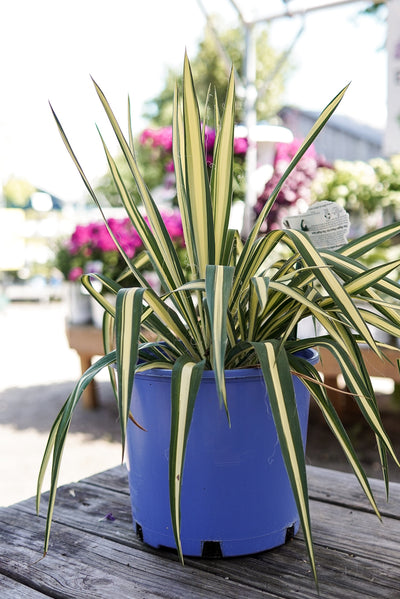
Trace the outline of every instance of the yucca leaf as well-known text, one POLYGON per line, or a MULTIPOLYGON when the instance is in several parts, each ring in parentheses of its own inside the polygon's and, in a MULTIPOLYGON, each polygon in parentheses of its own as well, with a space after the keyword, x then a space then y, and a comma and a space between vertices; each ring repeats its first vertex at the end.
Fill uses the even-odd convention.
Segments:
MULTIPOLYGON (((108 163, 116 185, 129 217, 147 249, 149 257, 155 269, 162 284, 170 290, 181 286, 185 279, 176 251, 162 219, 149 194, 147 199, 153 209, 152 229, 148 226, 136 205, 132 202, 129 194, 125 187, 116 165, 105 146, 108 163)), ((192 331, 198 345, 204 347, 201 335, 198 329, 196 312, 192 302, 187 294, 175 294, 173 299, 192 331)), ((142 275, 135 269, 134 275, 142 286, 148 285, 142 275)))
POLYGON ((280 343, 276 341, 269 341, 264 343, 260 342, 252 343, 257 354, 265 382, 281 449, 298 510, 311 566, 316 581, 317 577, 312 538, 308 498, 308 493, 304 451, 304 442, 302 437, 289 361, 285 351, 280 351, 280 343))
MULTIPOLYGON (((382 424, 381 419, 367 369, 360 350, 359 349, 355 363, 349 359, 349 352, 344 351, 336 341, 328 338, 318 337, 318 345, 322 347, 326 347, 338 362, 347 387, 349 388, 363 415, 370 427, 378 437, 387 449, 398 466, 399 462, 392 444, 382 424)), ((348 344, 355 341, 349 333, 348 338, 348 344)))
POLYGON ((81 276, 81 282, 91 295, 104 309, 107 312, 113 317, 115 317, 115 306, 110 303, 103 294, 105 293, 116 295, 121 288, 122 287, 106 276, 96 273, 90 273, 81 276), (105 290, 102 293, 96 289, 92 283, 92 279, 95 279, 101 283, 105 290))
MULTIPOLYGON (((177 197, 182 223, 183 231, 189 264, 193 279, 198 279, 200 275, 199 265, 201 260, 198 253, 198 235, 195 230, 195 224, 192 212, 190 201, 186 187, 188 183, 185 158, 186 154, 186 142, 184 134, 184 126, 182 112, 179 108, 177 87, 175 87, 173 117, 173 156, 175 171, 177 197)), ((203 340, 206 336, 206 328, 205 317, 203 312, 201 295, 197 294, 197 304, 199 308, 199 319, 192 310, 193 317, 190 320, 190 326, 194 329, 198 329, 198 333, 193 332, 193 336, 197 339, 202 354, 205 350, 205 344, 203 340)))
POLYGON ((359 237, 348 243, 338 250, 338 253, 348 257, 357 258, 365 254, 372 249, 391 239, 400 232, 400 222, 396 222, 367 233, 363 236, 359 237))
POLYGON ((362 308, 360 308, 360 313, 367 324, 371 325, 386 333, 400 339, 400 326, 394 324, 379 314, 370 311, 362 308))
POLYGON ((227 404, 224 371, 224 361, 227 342, 227 316, 229 301, 234 273, 234 268, 229 266, 212 265, 208 265, 206 269, 206 293, 211 332, 212 357, 212 363, 215 374, 217 390, 220 401, 224 406, 229 419, 228 407, 227 404))
POLYGON ((267 304, 269 279, 266 277, 253 277, 250 281, 247 319, 248 323, 247 338, 249 340, 255 340, 255 333, 258 314, 264 310, 267 304))
POLYGON ((101 358, 86 371, 80 378, 74 389, 61 409, 53 424, 47 443, 43 457, 38 477, 36 503, 37 510, 39 510, 40 504, 40 495, 43 482, 50 458, 52 453, 52 460, 50 489, 47 512, 44 547, 44 555, 47 553, 50 535, 51 526, 57 489, 57 485, 61 464, 61 460, 66 438, 73 413, 84 391, 91 382, 97 373, 110 364, 115 363, 116 359, 116 352, 114 351, 109 354, 101 358))
POLYGON ((139 341, 144 289, 142 288, 130 288, 128 289, 121 289, 118 293, 116 303, 116 348, 118 379, 118 408, 120 421, 122 449, 124 454, 126 432, 126 428, 128 419, 136 364, 138 356, 138 345, 139 341))
POLYGON ((207 168, 201 130, 199 111, 190 64, 186 54, 185 55, 183 74, 183 117, 185 144, 186 195, 190 210, 190 215, 194 241, 198 262, 200 279, 205 277, 206 264, 215 264, 215 242, 211 199, 207 168))
POLYGON ((179 106, 179 102, 177 86, 175 86, 173 112, 173 156, 177 197, 181 218, 184 237, 187 250, 189 262, 193 278, 199 278, 197 250, 195 242, 193 226, 190 209, 190 207, 186 193, 186 173, 184 160, 185 152, 185 141, 183 133, 183 120, 182 113, 179 106))
POLYGON ((396 260, 370 268, 360 274, 344 285, 347 293, 352 296, 363 292, 364 290, 374 286, 378 282, 385 278, 388 274, 400 266, 400 260, 396 260))
MULTIPOLYGON (((379 291, 400 301, 400 285, 386 278, 375 283, 372 289, 370 288, 364 292, 368 300, 373 302, 376 307, 389 318, 400 325, 400 318, 396 311, 387 307, 382 304, 381 297, 375 292, 379 291)), ((324 258, 340 276, 347 280, 366 272, 369 269, 364 265, 350 258, 334 253, 325 251, 321 253, 324 258)))
POLYGON ((198 357, 195 344, 190 336, 189 332, 182 321, 171 307, 151 289, 146 289, 144 297, 149 306, 171 331, 182 343, 185 347, 187 352, 193 357, 198 357))
POLYGON ((269 284, 270 280, 269 277, 253 277, 251 280, 252 285, 256 291, 258 300, 260 307, 261 313, 265 310, 267 306, 269 288, 269 284))
POLYGON ((246 242, 244 251, 245 259, 247 259, 247 255, 256 238, 259 234, 261 227, 274 203, 276 198, 284 183, 288 177, 325 125, 332 115, 343 98, 348 86, 345 86, 333 99, 322 112, 306 137, 303 143, 283 174, 264 206, 255 223, 246 242))
POLYGON ((343 314, 361 335, 365 341, 375 352, 379 354, 379 350, 368 328, 362 318, 357 308, 348 294, 343 288, 331 270, 324 268, 326 265, 321 256, 308 239, 301 231, 289 230, 286 233, 288 237, 292 239, 301 254, 303 261, 309 266, 314 266, 321 267, 313 271, 316 278, 333 301, 340 309, 343 314))
POLYGON ((229 81, 221 127, 217 129, 214 152, 214 158, 211 179, 211 197, 213 209, 214 223, 215 247, 215 264, 223 264, 223 257, 225 253, 225 247, 229 222, 230 210, 232 199, 233 144, 234 138, 234 105, 235 97, 234 74, 232 69, 229 81))
POLYGON ((291 354, 288 355, 289 363, 295 372, 304 375, 304 378, 300 377, 303 383, 309 390, 321 411, 327 423, 343 450, 345 455, 353 470, 362 488, 377 516, 381 519, 379 511, 365 472, 362 467, 349 437, 337 413, 327 395, 324 385, 316 368, 306 360, 302 359, 291 354))
POLYGON ((171 427, 169 457, 169 475, 170 497, 171 516, 177 550, 183 564, 182 548, 180 537, 180 502, 182 479, 187 442, 193 411, 205 364, 204 360, 198 363, 191 361, 188 356, 181 356, 175 363, 172 370, 171 391, 171 427))
MULTIPOLYGON (((148 252, 148 255, 156 270, 163 285, 170 289, 180 285, 184 279, 183 272, 173 244, 159 211, 151 197, 143 181, 139 188, 144 202, 146 206, 146 213, 149 217, 151 228, 147 223, 134 202, 121 176, 117 166, 100 134, 109 167, 110 172, 127 214, 148 252)), ((135 270, 134 275, 143 287, 141 274, 135 270)), ((132 164, 136 164, 132 156, 130 156, 132 164)), ((135 177, 136 184, 139 173, 135 177)))
MULTIPOLYGON (((172 289, 184 283, 184 275, 174 247, 158 208, 153 199, 140 172, 134 156, 124 136, 108 102, 99 86, 93 81, 95 88, 116 136, 126 161, 135 180, 136 185, 146 210, 152 233, 142 238, 143 243, 148 245, 149 257, 163 282, 168 281, 167 288, 172 289)), ((124 193, 122 199, 125 208, 132 221, 132 215, 135 214, 134 225, 137 229, 139 215, 133 200, 129 195, 124 193)), ((181 298, 180 307, 186 314, 187 319, 195 319, 194 309, 188 302, 187 298, 181 298)), ((115 164, 105 146, 108 160, 114 176, 119 172, 115 164)), ((120 178, 120 190, 121 188, 122 178, 120 178)), ((138 230, 140 236, 144 232, 138 230)))
POLYGON ((129 259, 113 232, 109 225, 100 202, 99 201, 82 168, 71 146, 66 135, 56 114, 50 104, 51 110, 57 125, 59 132, 64 143, 78 171, 89 194, 95 203, 101 214, 108 232, 109 233, 125 262, 128 268, 132 269, 131 263, 129 259))
POLYGON ((285 234, 285 231, 275 230, 260 238, 255 240, 253 245, 246 250, 246 246, 242 249, 237 262, 235 273, 235 278, 232 295, 230 310, 234 312, 244 288, 248 287, 250 279, 255 276, 276 247, 285 234))
POLYGON ((134 139, 132 127, 131 108, 130 98, 128 94, 128 128, 129 146, 132 153, 135 159, 134 139))
POLYGON ((221 255, 220 264, 234 266, 237 264, 237 260, 238 256, 242 250, 242 242, 239 235, 238 231, 232 229, 228 229, 226 237, 226 241, 224 251, 225 252, 221 255))

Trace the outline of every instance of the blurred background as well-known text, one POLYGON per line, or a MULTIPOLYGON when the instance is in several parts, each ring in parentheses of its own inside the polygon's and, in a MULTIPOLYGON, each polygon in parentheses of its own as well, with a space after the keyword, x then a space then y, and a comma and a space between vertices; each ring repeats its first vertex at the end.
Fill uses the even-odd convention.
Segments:
MULTIPOLYGON (((351 214, 351 237, 400 218, 400 1, 272 0, 263 4, 256 0, 149 0, 145 3, 132 0, 60 0, 55 4, 49 0, 16 0, 1 4, 0 69, 0 273, 0 506, 35 494, 35 479, 50 425, 80 371, 81 361, 65 332, 68 327, 84 325, 99 330, 98 314, 79 286, 79 274, 96 271, 116 276, 122 267, 94 205, 60 137, 49 103, 55 112, 87 176, 99 196, 111 226, 132 255, 141 250, 140 241, 121 213, 96 126, 98 126, 115 156, 119 156, 90 77, 100 86, 126 131, 129 98, 138 159, 147 182, 160 206, 175 243, 181 245, 180 221, 174 205, 174 176, 171 167, 171 124, 173 84, 180 76, 185 49, 189 56, 201 102, 205 103, 209 82, 214 85, 221 103, 231 63, 236 71, 237 112, 233 225, 245 232, 262 207, 272 187, 323 108, 346 84, 351 83, 339 108, 282 191, 264 231, 281 226, 284 217, 304 212, 314 201, 335 200, 351 214)), ((118 439, 118 424, 111 390, 105 377, 98 383, 98 409, 80 409, 77 414, 62 476, 65 482, 117 464, 121 454, 118 439)), ((395 244, 368 258, 379 263, 399 254, 395 244)), ((382 392, 393 396, 393 381, 382 382, 382 392)), ((211 153, 213 140, 210 122, 209 143, 211 153)))

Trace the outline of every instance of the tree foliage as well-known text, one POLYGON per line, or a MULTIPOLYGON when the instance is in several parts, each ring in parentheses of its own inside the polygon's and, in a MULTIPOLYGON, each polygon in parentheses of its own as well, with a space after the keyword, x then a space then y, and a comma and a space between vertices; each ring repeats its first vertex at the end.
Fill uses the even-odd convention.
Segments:
MULTIPOLYGON (((215 25, 215 29, 219 31, 219 39, 226 53, 226 62, 222 57, 210 27, 205 28, 204 37, 199 44, 197 55, 191 60, 192 68, 202 112, 204 115, 204 107, 208 93, 217 94, 220 105, 224 102, 226 92, 227 72, 232 64, 240 79, 244 79, 245 39, 243 29, 237 27, 233 29, 224 29, 215 25)), ((257 89, 262 88, 273 71, 274 75, 257 100, 257 117, 259 121, 270 120, 275 116, 280 108, 285 82, 291 66, 286 63, 275 73, 276 66, 280 57, 278 52, 272 48, 269 39, 268 29, 265 25, 259 29, 256 40, 257 68, 257 89)), ((181 76, 170 67, 167 72, 164 88, 158 96, 147 102, 144 115, 148 119, 150 127, 165 127, 171 124, 174 88, 176 83, 181 84, 181 76)), ((150 147, 136 139, 136 154, 139 165, 149 188, 153 189, 162 183, 165 173, 165 164, 171 157, 160 148, 150 147)), ((115 187, 109 174, 105 174, 99 181, 96 189, 100 197, 106 198, 108 204, 119 205, 120 201, 115 187)), ((236 109, 236 122, 243 121, 243 97, 240 93, 240 84, 237 88, 236 109)), ((236 197, 240 196, 240 173, 236 173, 235 183, 236 197)), ((123 171, 126 167, 123 160, 117 159, 117 163, 123 171)), ((207 113, 207 123, 213 127, 212 115, 207 113)), ((133 187, 129 190, 133 197, 137 197, 137 190, 133 187)))
MULTIPOLYGON (((203 39, 199 44, 198 53, 191 61, 195 81, 200 101, 204 105, 210 88, 212 94, 215 89, 219 102, 223 102, 226 92, 226 86, 227 72, 232 64, 241 81, 244 81, 245 41, 244 29, 238 27, 231 29, 223 29, 218 26, 218 37, 226 55, 226 60, 223 59, 211 29, 206 26, 203 39)), ((171 67, 168 71, 164 88, 158 96, 147 102, 147 109, 144 115, 153 126, 164 126, 170 124, 171 120, 173 92, 176 81, 181 82, 181 77, 171 67)), ((290 67, 285 63, 273 77, 262 94, 257 95, 257 117, 259 121, 268 120, 275 116, 281 106, 281 100, 285 83, 290 67)), ((256 47, 257 62, 256 66, 257 74, 256 81, 257 89, 261 90, 269 75, 273 72, 280 57, 280 53, 273 49, 269 40, 268 28, 264 26, 257 32, 256 47)), ((240 86, 237 86, 236 115, 236 122, 243 121, 244 98, 240 91, 240 86)))

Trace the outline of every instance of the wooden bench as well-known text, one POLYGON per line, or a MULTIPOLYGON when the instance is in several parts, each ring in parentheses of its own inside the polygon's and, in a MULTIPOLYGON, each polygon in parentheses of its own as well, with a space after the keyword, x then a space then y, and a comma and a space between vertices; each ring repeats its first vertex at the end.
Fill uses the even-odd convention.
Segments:
MULTIPOLYGON (((94 356, 103 355, 102 330, 91 325, 80 326, 68 325, 66 330, 69 346, 77 351, 80 358, 82 373, 90 367, 94 356)), ((347 409, 349 397, 341 391, 342 387, 338 379, 340 372, 337 362, 325 348, 321 348, 318 369, 323 373, 326 384, 330 386, 329 394, 339 412, 347 409)), ((392 350, 384 352, 388 360, 381 360, 374 352, 366 348, 363 352, 363 356, 371 377, 380 377, 392 379, 396 383, 400 383, 400 374, 397 365, 397 361, 400 357, 400 351, 392 350)), ((86 408, 95 408, 98 403, 94 381, 85 391, 83 399, 86 408)))
MULTIPOLYGON (((66 333, 69 345, 73 349, 78 353, 80 360, 82 374, 91 366, 93 358, 104 354, 102 336, 102 330, 92 325, 66 325, 66 333)), ((98 403, 98 399, 96 391, 96 384, 94 380, 85 390, 82 398, 84 407, 90 409, 97 407, 98 403)))

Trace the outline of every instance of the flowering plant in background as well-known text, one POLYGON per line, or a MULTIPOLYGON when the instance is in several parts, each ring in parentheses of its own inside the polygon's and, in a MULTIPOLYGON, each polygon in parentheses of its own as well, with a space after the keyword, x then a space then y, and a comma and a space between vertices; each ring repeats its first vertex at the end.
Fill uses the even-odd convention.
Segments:
MULTIPOLYGON (((291 214, 304 213, 311 202, 311 185, 320 167, 328 167, 325 159, 316 153, 314 146, 310 146, 282 187, 277 196, 275 203, 262 227, 261 232, 282 228, 282 220, 291 214)), ((295 138, 291 143, 277 143, 273 166, 274 170, 272 176, 265 186, 264 190, 258 199, 255 208, 256 216, 260 214, 269 197, 301 145, 302 141, 295 138)))
MULTIPOLYGON (((357 238, 366 233, 398 220, 400 213, 400 155, 394 155, 388 159, 380 158, 375 158, 368 161, 352 161, 336 160, 330 169, 324 168, 318 169, 317 175, 312 183, 311 190, 312 201, 319 201, 328 200, 336 202, 345 208, 349 214, 351 223, 350 238, 357 238)), ((387 263, 396 258, 398 254, 397 239, 386 242, 360 258, 362 262, 370 266, 387 263)))
MULTIPOLYGON (((73 281, 79 280, 82 274, 92 271, 94 263, 98 263, 97 271, 115 280, 125 269, 125 264, 108 231, 104 222, 94 222, 84 225, 77 225, 71 236, 59 245, 56 256, 55 265, 61 272, 66 280, 73 281)), ((130 260, 144 251, 144 246, 137 232, 128 218, 120 219, 111 218, 107 221, 112 231, 125 251, 130 260)), ((180 215, 176 210, 167 210, 160 212, 177 250, 183 250, 184 246, 182 226, 180 215)))
MULTIPOLYGON (((149 152, 148 158, 154 164, 158 163, 163 165, 164 174, 174 173, 174 166, 172 156, 172 127, 168 126, 155 129, 151 128, 145 129, 140 136, 139 140, 141 147, 149 152)), ((239 137, 234 137, 233 173, 234 175, 233 188, 233 200, 244 199, 244 165, 248 144, 247 138, 239 137)), ((204 128, 204 146, 207 166, 211 168, 213 161, 214 146, 216 137, 216 133, 214 129, 206 125, 204 128)), ((167 176, 163 182, 168 185, 171 183, 167 176)))
MULTIPOLYGON (((159 157, 157 150, 165 151, 165 155, 168 155, 171 161, 167 166, 167 170, 169 171, 173 168, 172 157, 172 126, 169 126, 156 129, 149 128, 144 130, 141 135, 139 140, 142 145, 147 145, 155 150, 154 155, 157 159, 159 157)), ((213 160, 213 156, 216 134, 214 129, 206 125, 204 129, 205 148, 207 164, 211 165, 213 160)), ((243 156, 246 154, 248 143, 246 138, 238 137, 234 139, 234 154, 238 156, 243 156)))
POLYGON ((336 160, 331 169, 320 169, 311 188, 313 199, 318 201, 327 200, 336 201, 349 212, 358 213, 362 212, 364 216, 370 214, 374 214, 374 218, 371 222, 372 227, 376 227, 376 212, 384 208, 392 207, 396 209, 400 204, 400 155, 396 155, 387 160, 380 158, 371 159, 367 162, 361 161, 352 161, 336 160))

